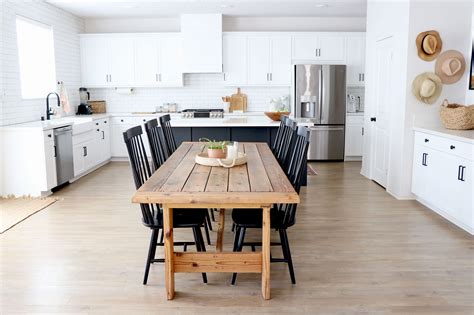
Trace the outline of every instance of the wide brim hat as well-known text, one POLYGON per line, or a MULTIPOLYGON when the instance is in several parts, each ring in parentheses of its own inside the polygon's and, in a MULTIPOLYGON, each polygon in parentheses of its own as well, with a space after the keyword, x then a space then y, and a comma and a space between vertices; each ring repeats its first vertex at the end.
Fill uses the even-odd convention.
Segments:
POLYGON ((418 51, 418 56, 422 59, 426 61, 432 61, 438 56, 442 49, 442 41, 440 36, 438 32, 434 30, 429 30, 431 31, 426 31, 419 34, 416 39, 416 44, 418 51))
POLYGON ((460 80, 464 73, 466 68, 466 65, 464 57, 459 51, 453 50, 448 50, 439 55, 435 65, 435 72, 439 77, 444 84, 452 84, 460 80))
POLYGON ((412 84, 412 92, 415 97, 420 101, 426 104, 433 104, 439 97, 442 91, 442 84, 441 79, 434 73, 430 72, 426 72, 417 76, 414 80, 412 84))

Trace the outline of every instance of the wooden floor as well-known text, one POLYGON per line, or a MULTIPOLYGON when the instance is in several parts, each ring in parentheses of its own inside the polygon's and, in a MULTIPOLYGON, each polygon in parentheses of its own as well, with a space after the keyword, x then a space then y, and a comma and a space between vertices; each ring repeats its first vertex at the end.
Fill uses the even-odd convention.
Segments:
MULTIPOLYGON (((0 314, 16 313, 139 314, 192 314, 196 313, 215 314, 284 314, 297 313, 322 314, 472 314, 474 297, 473 239, 466 233, 414 201, 397 201, 377 185, 359 175, 360 164, 356 162, 313 164, 318 175, 309 177, 309 186, 301 191, 302 203, 297 212, 297 224, 288 231, 296 270, 297 285, 292 287, 285 264, 272 263, 272 299, 265 302, 260 296, 260 274, 239 274, 236 287, 230 285, 230 274, 208 274, 209 284, 203 285, 200 274, 177 274, 176 279, 176 300, 166 301, 163 264, 152 265, 147 287, 141 285, 150 231, 142 226, 139 208, 129 201, 134 190, 128 163, 112 163, 85 177, 54 195, 62 199, 1 235, 0 278, 0 314)), ((232 236, 229 216, 226 220, 225 245, 228 249, 232 236)), ((192 235, 178 230, 174 240, 192 239, 192 235)), ((249 234, 249 238, 261 239, 258 234, 249 234)), ((274 256, 281 253, 275 249, 274 256)))

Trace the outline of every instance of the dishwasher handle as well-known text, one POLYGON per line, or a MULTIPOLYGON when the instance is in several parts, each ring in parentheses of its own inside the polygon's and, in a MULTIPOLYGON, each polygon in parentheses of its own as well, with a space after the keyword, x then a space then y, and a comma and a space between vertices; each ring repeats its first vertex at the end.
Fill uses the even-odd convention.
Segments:
POLYGON ((311 126, 309 127, 310 131, 340 131, 344 130, 344 127, 342 126, 311 126))

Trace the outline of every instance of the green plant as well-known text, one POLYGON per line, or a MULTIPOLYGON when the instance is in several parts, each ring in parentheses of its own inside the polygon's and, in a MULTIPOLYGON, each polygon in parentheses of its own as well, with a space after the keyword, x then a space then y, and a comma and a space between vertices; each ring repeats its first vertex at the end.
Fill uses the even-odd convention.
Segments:
POLYGON ((216 149, 225 150, 228 142, 226 141, 221 141, 211 140, 207 138, 200 138, 199 141, 201 142, 205 142, 205 145, 207 149, 216 149))

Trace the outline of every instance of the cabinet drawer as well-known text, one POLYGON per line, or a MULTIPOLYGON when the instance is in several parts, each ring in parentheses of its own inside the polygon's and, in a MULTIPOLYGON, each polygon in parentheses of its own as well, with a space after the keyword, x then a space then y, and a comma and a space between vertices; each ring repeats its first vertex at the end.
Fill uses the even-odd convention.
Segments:
POLYGON ((466 143, 429 134, 420 132, 415 132, 415 145, 422 145, 429 148, 443 152, 455 155, 469 160, 473 160, 474 150, 474 145, 466 143))
POLYGON ((112 117, 111 120, 111 124, 118 125, 131 125, 135 123, 136 121, 134 117, 131 117, 126 116, 122 117, 112 117))
POLYGON ((98 125, 100 127, 109 125, 110 123, 109 118, 104 118, 102 119, 97 119, 93 121, 93 125, 95 129, 98 125))
POLYGON ((346 116, 346 124, 361 125, 365 124, 364 123, 364 116, 362 115, 350 115, 346 116))
POLYGON ((92 130, 91 131, 82 133, 77 135, 75 135, 72 137, 72 141, 73 145, 75 145, 89 141, 92 141, 94 134, 92 130))
POLYGON ((44 131, 44 142, 47 143, 53 141, 54 141, 53 129, 52 131, 52 129, 50 130, 44 131))

